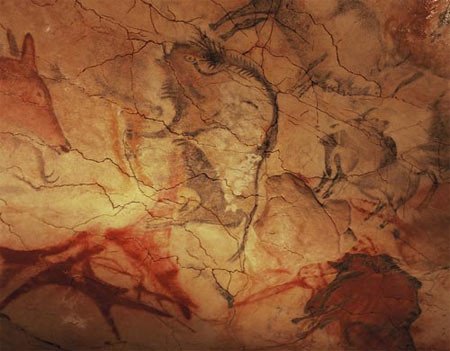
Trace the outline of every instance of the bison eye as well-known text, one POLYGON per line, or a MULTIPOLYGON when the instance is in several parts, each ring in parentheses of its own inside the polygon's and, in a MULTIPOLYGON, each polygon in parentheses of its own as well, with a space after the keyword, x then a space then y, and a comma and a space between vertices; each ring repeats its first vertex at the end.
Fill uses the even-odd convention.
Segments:
POLYGON ((192 63, 197 61, 195 57, 191 55, 185 55, 184 58, 187 62, 191 62, 192 63))

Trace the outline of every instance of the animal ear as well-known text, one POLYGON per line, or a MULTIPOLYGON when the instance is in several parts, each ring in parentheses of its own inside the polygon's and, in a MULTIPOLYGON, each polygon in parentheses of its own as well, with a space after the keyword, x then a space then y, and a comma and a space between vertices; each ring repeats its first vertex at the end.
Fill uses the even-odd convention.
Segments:
POLYGON ((34 42, 33 38, 30 33, 27 33, 24 39, 22 47, 22 51, 21 62, 30 68, 36 71, 35 56, 35 51, 34 42))

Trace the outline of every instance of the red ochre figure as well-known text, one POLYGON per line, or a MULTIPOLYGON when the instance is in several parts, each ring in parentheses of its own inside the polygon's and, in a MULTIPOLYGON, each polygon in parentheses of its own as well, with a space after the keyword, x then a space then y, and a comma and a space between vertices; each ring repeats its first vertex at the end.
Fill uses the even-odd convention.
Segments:
POLYGON ((418 289, 422 286, 418 280, 399 268, 392 258, 387 255, 376 255, 360 254, 346 254, 339 262, 330 263, 338 272, 336 278, 323 289, 316 292, 307 303, 304 310, 307 316, 293 319, 293 323, 298 323, 303 330, 300 335, 302 339, 318 329, 325 328, 331 333, 336 333, 344 346, 349 347, 353 350, 382 350, 386 351, 415 350, 414 343, 409 330, 412 323, 417 319, 421 312, 418 302, 418 289))
POLYGON ((111 310, 113 306, 121 306, 132 309, 145 311, 149 313, 164 317, 174 317, 173 312, 168 310, 168 305, 176 306, 186 319, 191 319, 191 309, 197 307, 178 283, 178 266, 152 240, 153 232, 138 236, 132 227, 122 229, 111 229, 106 231, 104 239, 100 240, 93 233, 82 232, 60 244, 40 249, 26 251, 16 250, 0 246, 0 257, 3 262, 3 270, 0 279, 0 287, 8 293, 0 302, 0 311, 15 300, 39 287, 50 285, 62 286, 73 289, 90 298, 96 305, 116 337, 120 340, 120 334, 112 315, 111 310), (135 270, 119 272, 115 267, 121 266, 118 261, 116 265, 101 265, 102 269, 108 269, 114 273, 131 275, 136 284, 131 287, 118 286, 102 279, 96 271, 98 259, 105 259, 105 253, 112 245, 115 249, 119 245, 127 261, 135 270), (19 281, 24 273, 34 272, 39 270, 25 281, 19 281))
POLYGON ((50 94, 44 82, 38 72, 36 64, 35 49, 33 37, 28 33, 23 41, 22 52, 20 59, 16 59, 0 57, 0 105, 2 108, 0 115, 0 132, 19 134, 24 134, 33 138, 37 138, 48 145, 55 148, 59 151, 69 152, 71 146, 65 137, 54 111, 50 94))

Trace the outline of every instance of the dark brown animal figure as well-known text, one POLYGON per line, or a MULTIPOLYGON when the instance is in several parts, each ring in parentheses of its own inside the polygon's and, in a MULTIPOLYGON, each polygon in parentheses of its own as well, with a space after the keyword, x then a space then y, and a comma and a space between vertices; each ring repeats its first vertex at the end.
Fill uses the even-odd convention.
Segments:
POLYGON ((332 264, 338 273, 335 279, 325 288, 314 294, 305 306, 306 316, 294 319, 292 323, 300 323, 304 328, 299 337, 304 338, 315 330, 334 325, 343 346, 348 347, 352 350, 381 350, 385 351, 416 350, 409 330, 411 325, 421 313, 418 303, 418 289, 422 286, 418 280, 399 268, 389 255, 346 254, 340 261, 332 264))
POLYGON ((51 97, 45 83, 39 75, 36 65, 34 41, 31 34, 27 34, 23 42, 21 55, 20 59, 16 59, 0 57, 0 133, 17 134, 25 135, 33 139, 37 138, 58 151, 69 151, 70 145, 65 136, 54 112, 51 97))

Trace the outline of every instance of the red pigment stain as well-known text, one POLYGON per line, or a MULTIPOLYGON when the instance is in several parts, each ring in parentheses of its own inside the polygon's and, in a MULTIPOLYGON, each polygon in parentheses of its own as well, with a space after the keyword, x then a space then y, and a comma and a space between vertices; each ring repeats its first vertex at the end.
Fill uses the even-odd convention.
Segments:
POLYGON ((187 319, 191 319, 191 308, 197 307, 178 282, 178 276, 179 270, 177 265, 172 259, 168 257, 168 252, 156 244, 153 239, 157 235, 163 235, 167 237, 170 235, 170 228, 155 230, 148 232, 143 236, 138 237, 133 233, 132 229, 125 230, 119 229, 111 229, 106 232, 106 239, 119 245, 124 251, 129 261, 136 270, 140 271, 143 277, 147 275, 151 280, 154 286, 158 286, 158 291, 167 294, 172 302, 178 305, 182 313, 187 319))
POLYGON ((0 247, 0 255, 3 261, 3 271, 0 280, 0 287, 8 288, 9 284, 16 285, 15 279, 19 273, 33 266, 38 268, 38 273, 25 281, 6 296, 0 303, 0 311, 24 294, 45 285, 55 285, 69 287, 82 293, 92 299, 111 328, 116 337, 121 339, 111 313, 111 307, 116 306, 123 306, 131 309, 142 310, 159 316, 172 317, 170 313, 161 306, 155 307, 140 301, 140 297, 135 297, 133 293, 138 290, 143 291, 154 297, 160 303, 164 301, 176 305, 187 319, 191 318, 191 308, 197 307, 178 283, 178 266, 169 258, 161 258, 158 246, 152 240, 152 233, 147 233, 143 236, 137 236, 130 227, 125 229, 111 229, 106 231, 104 240, 96 242, 92 233, 83 232, 61 244, 36 250, 22 251, 0 247), (140 272, 141 276, 135 277, 140 283, 131 289, 116 286, 101 279, 92 268, 93 262, 113 243, 120 246, 131 264, 140 272), (145 278, 150 278, 157 292, 150 291, 142 283, 145 278), (160 259, 153 260, 147 257, 150 252, 160 259))
POLYGON ((311 186, 311 180, 305 176, 300 173, 294 173, 297 178, 298 178, 307 185, 311 186))
MULTIPOLYGON (((234 306, 237 307, 255 303, 260 301, 282 293, 294 288, 301 288, 311 290, 313 293, 327 285, 327 277, 334 274, 335 270, 327 264, 311 264, 301 268, 297 274, 297 277, 287 282, 266 288, 249 296, 242 300, 234 303, 234 306)), ((290 272, 288 271, 282 269, 278 270, 272 270, 269 272, 285 274, 290 272)))

